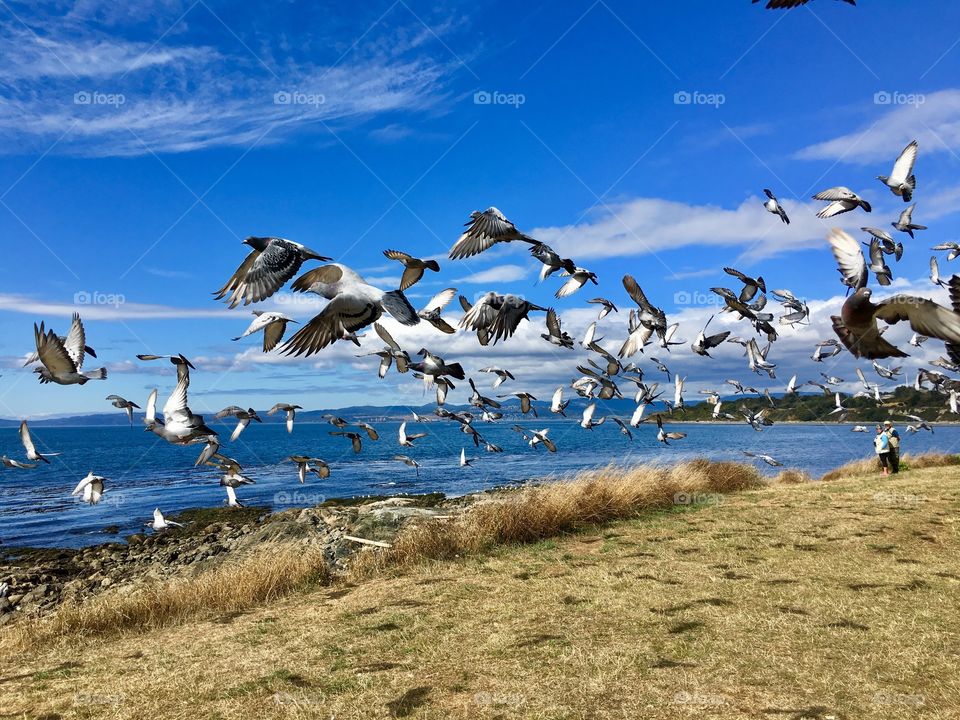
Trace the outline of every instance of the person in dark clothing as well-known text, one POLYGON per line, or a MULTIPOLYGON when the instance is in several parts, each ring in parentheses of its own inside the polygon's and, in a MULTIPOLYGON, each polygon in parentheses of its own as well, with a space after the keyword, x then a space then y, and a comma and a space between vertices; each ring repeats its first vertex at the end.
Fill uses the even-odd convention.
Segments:
POLYGON ((884 422, 884 430, 888 437, 889 451, 889 461, 891 473, 895 474, 899 472, 900 454, 900 436, 890 420, 884 422))

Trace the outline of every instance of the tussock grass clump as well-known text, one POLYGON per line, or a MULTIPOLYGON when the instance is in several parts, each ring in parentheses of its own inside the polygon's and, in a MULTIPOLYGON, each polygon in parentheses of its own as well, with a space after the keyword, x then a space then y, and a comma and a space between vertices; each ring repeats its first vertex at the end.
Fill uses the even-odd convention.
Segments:
MULTIPOLYGON (((929 468, 953 466, 960 465, 960 455, 940 453, 929 453, 918 455, 905 454, 901 457, 900 464, 901 472, 929 468)), ((826 473, 821 477, 821 481, 831 481, 846 478, 876 474, 880 472, 880 467, 876 456, 859 460, 853 461, 826 473)))
POLYGON ((807 472, 795 469, 783 469, 774 479, 774 484, 801 484, 815 481, 807 472))
POLYGON ((530 543, 568 533, 583 527, 633 517, 642 512, 674 506, 718 502, 721 494, 760 486, 763 480, 755 467, 733 462, 718 462, 699 459, 671 467, 643 466, 628 468, 613 466, 579 473, 569 480, 528 487, 474 506, 455 520, 426 522, 401 532, 390 549, 380 552, 366 551, 354 563, 353 574, 358 577, 368 576, 384 569, 404 567, 427 560, 440 560, 481 552, 497 545, 530 543))
POLYGON ((91 599, 65 604, 49 617, 20 622, 13 628, 15 644, 23 647, 48 641, 64 635, 81 636, 111 634, 131 630, 143 630, 179 624, 187 620, 246 610, 271 601, 305 587, 329 582, 329 572, 320 550, 291 543, 267 545, 247 555, 191 577, 146 583, 126 593, 106 592, 91 599))

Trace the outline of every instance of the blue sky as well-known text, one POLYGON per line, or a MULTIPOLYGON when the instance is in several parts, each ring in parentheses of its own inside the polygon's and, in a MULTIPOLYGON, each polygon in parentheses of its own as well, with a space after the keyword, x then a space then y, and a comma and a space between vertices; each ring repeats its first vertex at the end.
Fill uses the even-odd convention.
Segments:
MULTIPOLYGON (((640 3, 604 1, 577 3, 283 3, 264 8, 220 2, 8 2, 0 4, 0 152, 0 236, 5 251, 0 296, 0 417, 109 410, 102 398, 113 391, 141 402, 152 387, 171 384, 165 368, 136 362, 135 354, 182 352, 198 364, 192 406, 202 412, 236 403, 261 407, 286 399, 311 408, 425 399, 409 375, 376 382, 373 363, 342 343, 307 361, 261 356, 254 340, 232 343, 249 322, 249 309, 229 311, 210 297, 245 257, 241 240, 250 234, 286 236, 335 257, 384 287, 395 287, 399 273, 380 253, 391 246, 422 256, 445 255, 470 211, 496 205, 518 225, 600 275, 601 288, 553 300, 558 280, 535 286, 537 268, 522 248, 506 246, 466 261, 441 261, 442 271, 411 290, 415 305, 448 285, 471 297, 486 290, 511 291, 557 307, 575 336, 596 313, 585 300, 603 294, 622 306, 603 334, 617 347, 629 305, 619 279, 627 271, 681 324, 681 337, 691 340, 715 308, 705 304, 707 288, 730 281, 719 268, 731 264, 812 301, 814 325, 787 333, 774 348, 785 381, 827 328, 843 291, 824 239, 830 227, 888 226, 903 205, 878 182, 907 141, 920 140, 916 220, 932 227, 907 246, 894 286, 937 296, 926 277, 931 244, 958 238, 960 187, 960 5, 927 0, 900 3, 864 0, 856 8, 826 0, 789 12, 767 11, 745 0, 640 3), (110 380, 81 387, 42 387, 19 365, 31 346, 34 321, 65 331, 74 308, 84 316, 89 340, 111 372, 110 380), (848 185, 874 202, 874 212, 820 221, 810 194, 835 185, 848 185), (788 229, 760 206, 763 187, 776 191, 795 221, 788 229), (85 294, 105 303, 75 305, 85 294)), ((516 388, 541 391, 571 379, 580 354, 559 355, 539 338, 540 320, 504 345, 483 353, 470 337, 408 336, 473 369, 496 362, 520 370, 516 388)), ((712 364, 675 349, 673 362, 703 388, 747 373, 736 346, 729 345, 712 364)), ((295 306, 293 314, 306 321, 317 307, 295 306)))

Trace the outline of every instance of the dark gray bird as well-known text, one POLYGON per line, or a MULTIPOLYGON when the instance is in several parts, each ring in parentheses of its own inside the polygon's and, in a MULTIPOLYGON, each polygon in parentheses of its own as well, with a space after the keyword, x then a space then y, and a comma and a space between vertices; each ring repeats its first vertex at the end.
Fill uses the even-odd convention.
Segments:
POLYGON ((913 204, 903 210, 900 215, 897 221, 891 223, 896 230, 907 233, 912 238, 914 238, 914 230, 927 230, 927 226, 916 224, 912 222, 912 214, 917 204, 913 204))
POLYGON ((308 260, 329 261, 333 258, 326 257, 298 243, 283 238, 250 236, 242 242, 251 247, 252 251, 222 288, 213 294, 217 300, 226 298, 229 307, 233 308, 242 302, 245 305, 263 300, 270 297, 298 272, 303 263, 308 260))
POLYGON ((711 316, 691 346, 692 351, 700 356, 711 357, 708 350, 716 347, 723 343, 730 335, 730 331, 726 331, 710 336, 706 336, 706 330, 714 316, 711 316))
POLYGON ((392 250, 388 249, 383 252, 384 256, 391 260, 395 260, 401 263, 405 267, 398 290, 404 291, 419 281, 423 276, 426 269, 439 273, 440 267, 437 261, 433 260, 423 260, 412 256, 402 251, 392 250))
POLYGON ((779 216, 781 220, 784 224, 789 224, 790 221, 785 211, 774 194, 770 189, 763 189, 768 199, 764 204, 764 206, 768 212, 779 216))
POLYGON ((232 417, 237 419, 238 423, 230 437, 231 442, 236 440, 253 419, 262 424, 262 420, 256 411, 252 408, 244 409, 238 406, 230 406, 214 414, 214 419, 223 419, 227 417, 232 417))
POLYGON ((267 411, 267 415, 273 415, 279 412, 285 412, 286 416, 286 420, 285 422, 288 433, 292 433, 297 409, 298 410, 303 408, 298 405, 294 405, 286 403, 276 403, 271 409, 267 411))
POLYGON ((598 315, 597 320, 601 320, 612 312, 618 312, 618 309, 612 301, 602 297, 598 297, 587 301, 591 304, 600 304, 602 307, 598 315))
POLYGON ((418 312, 418 316, 432 325, 439 330, 447 334, 454 334, 457 330, 441 317, 441 312, 450 302, 457 292, 456 288, 447 288, 438 293, 418 312))
POLYGON ((530 249, 531 255, 542 263, 542 266, 539 277, 539 281, 543 281, 557 271, 562 269, 572 275, 576 270, 576 266, 572 260, 568 258, 562 258, 549 246, 541 242, 535 242, 530 249))
MULTIPOLYGON (((547 308, 536 305, 518 296, 512 295, 500 295, 494 292, 488 292, 466 311, 460 322, 460 327, 478 332, 481 343, 485 345, 491 341, 495 344, 502 339, 506 339, 512 336, 522 320, 527 319, 530 311, 547 311, 547 308)), ((466 300, 461 297, 461 304, 466 300)))
POLYGON ((125 410, 132 426, 133 423, 133 408, 140 409, 140 406, 133 402, 125 399, 117 395, 113 394, 106 397, 106 400, 110 400, 113 407, 120 409, 125 410))
POLYGON ((546 324, 548 333, 540 334, 542 338, 555 345, 562 348, 573 349, 574 341, 571 336, 561 329, 561 324, 558 316, 553 308, 547 309, 546 324))
MULTIPOLYGON (((805 5, 810 0, 769 0, 766 6, 766 9, 791 9, 805 5)), ((856 5, 856 0, 842 0, 851 5, 856 5)), ((752 0, 754 5, 762 0, 752 0)))
POLYGON ((450 259, 460 259, 476 255, 502 242, 521 241, 536 245, 538 241, 527 235, 517 230, 514 224, 506 218, 500 210, 492 206, 483 212, 475 211, 470 214, 470 220, 466 223, 467 229, 460 237, 451 249, 449 255, 450 259))
POLYGON ((353 451, 354 453, 359 454, 362 449, 362 441, 359 433, 347 431, 331 431, 328 433, 332 436, 340 436, 349 438, 351 442, 353 451))

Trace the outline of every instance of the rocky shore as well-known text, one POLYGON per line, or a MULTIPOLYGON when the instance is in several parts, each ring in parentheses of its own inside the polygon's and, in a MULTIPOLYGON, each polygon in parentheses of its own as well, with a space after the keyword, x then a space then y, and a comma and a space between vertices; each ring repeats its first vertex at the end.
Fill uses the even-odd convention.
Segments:
POLYGON ((438 493, 429 495, 333 500, 316 507, 271 513, 267 508, 227 508, 188 510, 173 518, 186 526, 158 532, 150 530, 125 537, 125 542, 108 543, 81 549, 7 548, 0 552, 0 627, 21 616, 39 616, 55 610, 61 603, 90 598, 109 588, 113 592, 130 592, 143 582, 191 576, 271 541, 300 541, 322 549, 332 575, 345 573, 352 555, 370 543, 389 543, 406 524, 424 518, 451 517, 488 495, 482 494, 450 499, 438 493))

